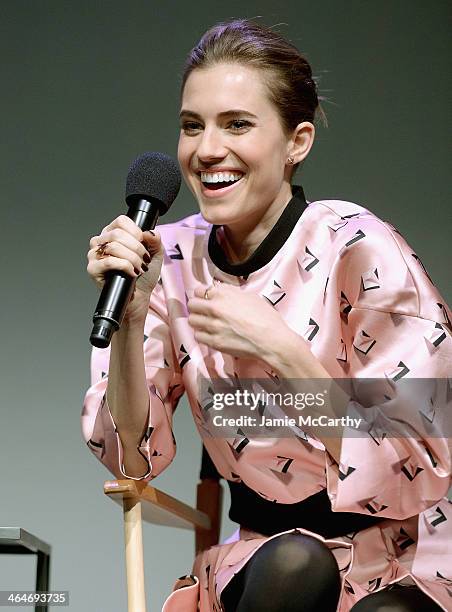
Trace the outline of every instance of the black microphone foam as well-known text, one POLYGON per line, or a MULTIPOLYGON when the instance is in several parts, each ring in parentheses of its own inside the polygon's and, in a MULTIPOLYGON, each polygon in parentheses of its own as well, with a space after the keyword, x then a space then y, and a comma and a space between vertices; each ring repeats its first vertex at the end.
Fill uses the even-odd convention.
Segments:
POLYGON ((155 200, 159 201, 160 215, 166 213, 179 192, 181 184, 181 177, 178 165, 174 159, 167 155, 159 152, 146 152, 134 160, 129 169, 126 182, 126 201, 129 206, 135 201, 140 199, 155 200))
MULTIPOLYGON (((178 193, 181 182, 181 176, 177 163, 170 157, 162 153, 152 152, 147 152, 135 159, 129 169, 126 182, 126 201, 129 208, 127 216, 133 220, 139 228, 145 231, 154 229, 159 216, 166 213, 178 193)), ((113 270, 107 273, 104 285, 93 318, 93 327, 90 337, 91 345, 101 348, 106 348, 110 343, 113 333, 119 329, 135 286, 135 279, 123 272, 113 270)))

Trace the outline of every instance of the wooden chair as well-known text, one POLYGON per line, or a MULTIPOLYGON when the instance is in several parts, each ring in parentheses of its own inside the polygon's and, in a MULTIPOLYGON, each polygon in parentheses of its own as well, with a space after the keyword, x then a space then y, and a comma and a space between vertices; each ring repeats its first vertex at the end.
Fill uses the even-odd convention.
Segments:
POLYGON ((200 552, 218 543, 220 534, 222 499, 223 490, 219 481, 220 477, 203 447, 202 465, 200 475, 200 481, 197 486, 197 500, 196 509, 146 483, 130 479, 105 481, 104 486, 104 493, 123 507, 128 604, 128 612, 146 612, 142 532, 142 520, 155 524, 195 530, 195 552, 200 552))

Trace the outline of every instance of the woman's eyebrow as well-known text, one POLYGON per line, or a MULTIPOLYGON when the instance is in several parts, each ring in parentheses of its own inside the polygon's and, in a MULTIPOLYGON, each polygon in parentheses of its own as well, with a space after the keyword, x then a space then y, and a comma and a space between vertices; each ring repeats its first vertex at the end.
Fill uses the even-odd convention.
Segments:
MULTIPOLYGON (((246 110, 240 109, 232 109, 230 110, 222 112, 218 114, 218 118, 222 118, 230 116, 245 115, 257 119, 256 115, 246 110)), ((185 117, 191 117, 200 120, 203 118, 197 113, 193 111, 186 109, 182 109, 180 113, 180 118, 185 117)))

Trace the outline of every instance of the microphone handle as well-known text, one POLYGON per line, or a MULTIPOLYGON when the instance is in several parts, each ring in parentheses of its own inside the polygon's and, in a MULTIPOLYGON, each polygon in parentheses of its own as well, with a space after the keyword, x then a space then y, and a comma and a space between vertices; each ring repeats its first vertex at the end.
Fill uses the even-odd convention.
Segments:
MULTIPOLYGON (((133 292, 136 280, 125 273, 120 271, 112 271, 106 274, 106 280, 97 304, 93 317, 93 327, 90 337, 90 341, 93 346, 100 348, 105 348, 109 346, 114 332, 118 330, 122 322, 124 315, 133 292)), ((159 215, 159 203, 155 201, 149 201, 145 199, 141 199, 132 203, 127 214, 143 231, 151 230, 155 228, 159 215)))

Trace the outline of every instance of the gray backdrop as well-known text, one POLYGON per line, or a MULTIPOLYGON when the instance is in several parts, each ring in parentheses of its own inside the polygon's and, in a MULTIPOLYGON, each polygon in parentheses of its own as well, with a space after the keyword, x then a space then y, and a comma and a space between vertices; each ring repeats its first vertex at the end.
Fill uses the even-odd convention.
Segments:
MULTIPOLYGON (((441 0, 427 3, 421 0, 282 2, 226 2, 87 1, 3 0, 0 10, 0 48, 2 61, 1 244, 3 264, 1 334, 1 486, 0 525, 20 525, 53 545, 52 587, 70 590, 73 611, 120 612, 126 608, 121 517, 119 508, 103 496, 102 485, 109 473, 91 455, 80 438, 79 414, 88 377, 90 319, 98 295, 85 270, 89 237, 125 208, 122 195, 128 163, 144 150, 161 150, 175 155, 178 135, 178 86, 184 56, 207 26, 224 18, 263 16, 264 23, 277 25, 310 58, 323 93, 331 102, 324 105, 331 126, 321 130, 301 178, 309 200, 335 196, 365 205, 398 227, 419 255, 448 302, 451 298, 446 160, 446 133, 451 89, 447 23, 451 4, 441 0)), ((148 600, 157 610, 175 578, 191 569, 194 538, 187 532, 146 526, 145 530, 148 600)), ((184 400, 174 422, 180 450, 174 463, 154 484, 193 503, 201 448, 184 400)), ((34 558, 0 557, 0 589, 33 588, 34 558)), ((171 220, 193 212, 197 206, 185 189, 168 216, 171 220)), ((223 536, 233 528, 226 521, 223 536)))

